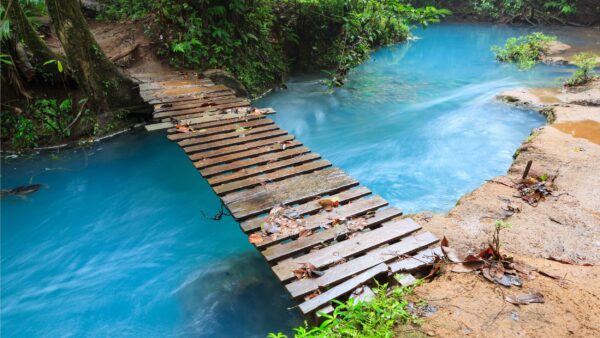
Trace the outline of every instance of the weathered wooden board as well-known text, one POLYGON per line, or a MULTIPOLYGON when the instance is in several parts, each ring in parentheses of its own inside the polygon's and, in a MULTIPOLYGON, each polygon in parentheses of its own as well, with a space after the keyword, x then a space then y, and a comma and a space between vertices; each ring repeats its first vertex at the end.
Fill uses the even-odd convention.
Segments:
MULTIPOLYGON (((226 120, 235 119, 243 119, 252 116, 244 113, 226 113, 224 112, 219 114, 209 115, 188 119, 179 120, 181 124, 188 125, 195 125, 210 122, 222 121, 226 120)), ((150 131, 166 129, 176 127, 172 122, 161 122, 154 124, 146 125, 146 130, 150 131)))
MULTIPOLYGON (((372 196, 372 197, 360 199, 352 203, 344 205, 334 209, 330 212, 325 212, 308 217, 303 220, 303 228, 310 230, 327 227, 333 222, 358 216, 385 206, 388 204, 383 198, 377 195, 372 196)), ((272 237, 265 238, 262 242, 255 245, 260 248, 261 248, 280 242, 289 238, 295 237, 300 229, 296 230, 298 231, 285 235, 280 235, 276 238, 272 237)))
MULTIPOLYGON (((267 145, 257 144, 264 141, 256 141, 254 147, 249 149, 225 155, 220 154, 214 157, 207 157, 194 162, 195 167, 199 169, 211 168, 218 165, 213 172, 208 172, 206 176, 210 176, 214 173, 219 173, 222 171, 218 168, 230 163, 245 161, 249 161, 260 155, 281 152, 302 146, 301 142, 294 140, 292 135, 288 135, 283 137, 286 141, 276 141, 272 143, 268 143, 267 145), (283 147, 283 142, 285 142, 286 148, 284 151, 283 147)), ((190 158, 193 156, 205 156, 205 153, 201 153, 190 156, 190 158)), ((248 146, 246 144, 242 146, 248 146)), ((274 139, 269 139, 270 141, 274 139)))
POLYGON ((410 271, 418 268, 422 266, 434 263, 436 257, 444 257, 441 247, 437 247, 428 249, 421 251, 415 255, 411 257, 404 258, 394 262, 389 263, 391 273, 394 273, 404 271, 410 271))
POLYGON ((317 309, 322 307, 334 299, 350 292, 362 284, 372 279, 379 274, 387 272, 388 268, 386 264, 382 263, 343 283, 338 285, 327 291, 299 305, 300 310, 305 314, 307 314, 317 309))
MULTIPOLYGON (((270 125, 274 124, 273 120, 266 118, 261 118, 257 119, 247 120, 242 120, 238 123, 233 124, 221 125, 216 127, 202 128, 197 129, 195 132, 181 133, 181 132, 168 135, 167 138, 172 141, 181 141, 186 139, 195 138, 203 138, 211 135, 215 135, 235 131, 241 128, 247 129, 270 125)), ((185 144, 180 143, 180 145, 190 145, 183 143, 185 144)))
MULTIPOLYGON (((258 175, 260 175, 291 166, 295 166, 319 159, 321 156, 316 153, 309 153, 298 156, 291 157, 280 161, 273 161, 267 164, 254 166, 255 167, 239 170, 231 173, 215 176, 208 178, 208 183, 213 186, 243 179, 258 175)), ((258 179, 260 183, 274 180, 266 175, 262 175, 266 177, 258 179)), ((288 177, 279 172, 275 179, 279 179, 288 177)), ((236 185, 242 185, 248 188, 248 184, 236 183, 236 185)), ((302 148, 290 149, 293 150, 303 149, 302 148)))
POLYGON ((194 154, 188 156, 193 161, 199 161, 204 159, 208 159, 214 157, 243 152, 247 151, 247 150, 268 145, 274 145, 278 147, 282 148, 286 142, 290 142, 294 139, 294 135, 283 135, 285 136, 274 137, 255 141, 219 149, 201 152, 194 154))
POLYGON ((219 185, 213 186, 213 190, 219 195, 222 195, 236 191, 251 188, 258 185, 281 180, 317 170, 329 167, 333 164, 326 160, 319 160, 313 161, 315 158, 309 158, 310 154, 302 157, 303 162, 311 161, 313 162, 304 163, 294 166, 288 167, 259 175, 250 177, 219 185))
POLYGON ((334 284, 346 279, 351 276, 383 262, 389 262, 403 255, 416 251, 425 247, 438 241, 438 237, 426 231, 425 233, 409 236, 394 244, 373 250, 364 255, 349 261, 345 263, 333 266, 326 270, 324 275, 320 277, 312 279, 304 279, 298 280, 286 285, 286 288, 294 298, 307 294, 314 290, 334 284))
MULTIPOLYGON (((202 123, 188 125, 191 127, 198 130, 214 128, 219 127, 224 127, 228 126, 247 122, 255 120, 266 119, 265 115, 251 115, 253 116, 244 115, 244 116, 228 119, 220 119, 215 121, 211 121, 202 123)), ((180 134, 188 134, 179 132, 176 128, 171 128, 166 131, 169 133, 169 136, 180 134)))
MULTIPOLYGON (((306 251, 317 245, 323 244, 338 239, 343 238, 351 232, 346 224, 340 224, 313 234, 307 237, 299 238, 293 241, 281 243, 271 246, 261 252, 266 259, 271 262, 283 259, 302 251, 306 251)), ((391 219, 402 215, 401 211, 395 208, 379 209, 374 216, 366 219, 366 227, 369 228, 376 226, 391 219)))
POLYGON ((280 262, 272 268, 281 281, 285 281, 294 278, 293 270, 300 269, 303 263, 310 263, 319 268, 325 267, 354 255, 365 252, 371 249, 404 236, 418 230, 422 227, 410 219, 403 219, 385 224, 381 227, 371 231, 363 232, 356 236, 349 239, 296 258, 290 259, 280 262))
MULTIPOLYGON (((323 208, 319 203, 319 200, 314 200, 294 207, 290 207, 285 211, 284 215, 291 218, 298 218, 304 215, 315 213, 323 208)), ((347 202, 369 195, 371 192, 368 188, 364 187, 357 187, 359 188, 343 191, 333 196, 329 196, 329 198, 337 198, 339 203, 343 205, 347 202)), ((246 232, 259 229, 261 225, 265 220, 266 216, 249 219, 241 223, 240 226, 246 232)), ((325 197, 324 195, 319 197, 325 197)))
POLYGON ((227 97, 207 98, 201 101, 190 102, 186 104, 162 105, 160 109, 154 111, 156 116, 158 113, 177 112, 181 112, 181 114, 186 114, 201 112, 205 110, 196 111, 199 109, 204 108, 208 108, 225 104, 231 103, 235 103, 244 102, 249 103, 249 100, 231 95, 227 97))
POLYGON ((279 128, 278 130, 270 131, 257 134, 248 135, 242 134, 237 138, 218 141, 191 146, 183 147, 183 150, 188 154, 205 151, 242 144, 265 139, 274 138, 278 136, 286 135, 288 132, 279 128))
POLYGON ((275 206, 281 204, 287 205, 304 202, 322 195, 334 193, 358 185, 358 181, 337 168, 326 169, 303 175, 290 178, 284 181, 274 182, 259 186, 252 189, 231 193, 222 197, 223 202, 236 220, 243 220, 249 217, 259 215, 270 210, 275 206))
POLYGON ((155 104, 154 107, 155 112, 161 112, 169 110, 179 110, 192 108, 201 106, 209 102, 214 102, 224 100, 229 100, 238 98, 232 92, 224 91, 215 92, 204 94, 197 97, 193 97, 186 101, 181 101, 172 103, 162 104, 155 104))
POLYGON ((280 130, 276 124, 267 124, 269 125, 260 126, 252 128, 246 128, 240 127, 236 130, 230 132, 222 133, 211 135, 199 135, 196 137, 184 139, 177 142, 181 147, 185 147, 195 145, 209 143, 223 140, 230 139, 245 137, 249 135, 258 134, 271 131, 280 130))
POLYGON ((230 172, 238 171, 247 168, 255 166, 259 166, 267 163, 279 161, 287 159, 291 157, 302 155, 310 152, 310 149, 306 147, 286 147, 286 150, 283 150, 279 147, 271 150, 278 150, 274 152, 269 152, 263 155, 252 157, 230 162, 226 164, 207 168, 200 170, 201 175, 207 178, 213 176, 230 172))
POLYGON ((209 105, 203 107, 199 107, 191 109, 170 111, 159 112, 154 114, 154 118, 173 117, 180 119, 184 119, 196 117, 196 115, 203 113, 231 108, 242 107, 250 105, 250 101, 243 99, 237 99, 232 102, 219 104, 209 105))
POLYGON ((170 95, 155 95, 151 97, 147 97, 145 98, 148 102, 150 104, 170 103, 179 102, 196 98, 200 95, 228 90, 230 89, 223 85, 215 85, 210 87, 205 87, 201 90, 195 91, 190 94, 170 95))

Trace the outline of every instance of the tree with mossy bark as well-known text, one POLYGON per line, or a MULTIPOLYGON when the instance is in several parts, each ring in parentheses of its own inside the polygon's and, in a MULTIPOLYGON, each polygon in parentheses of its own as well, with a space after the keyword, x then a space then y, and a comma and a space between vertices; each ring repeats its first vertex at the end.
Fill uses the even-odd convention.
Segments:
POLYGON ((87 95, 91 103, 101 110, 107 112, 136 107, 142 107, 146 105, 140 95, 139 86, 122 74, 116 66, 108 59, 95 40, 83 15, 78 0, 46 0, 47 8, 58 37, 65 51, 66 57, 74 78, 87 95))
POLYGON ((13 59, 17 61, 20 71, 28 80, 32 80, 36 77, 47 82, 52 82, 64 78, 63 70, 59 71, 57 67, 47 63, 50 61, 61 62, 61 67, 66 66, 62 57, 52 52, 40 36, 36 29, 33 27, 18 0, 0 0, 0 3, 4 9, 9 22, 11 38, 7 41, 2 41, 10 46, 6 46, 13 59))

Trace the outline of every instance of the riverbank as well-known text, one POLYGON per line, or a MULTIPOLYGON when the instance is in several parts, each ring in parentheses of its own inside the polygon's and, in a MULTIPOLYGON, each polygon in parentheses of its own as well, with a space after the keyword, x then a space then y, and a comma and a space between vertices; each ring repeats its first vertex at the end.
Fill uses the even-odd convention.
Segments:
POLYGON ((533 131, 516 152, 514 161, 506 175, 493 178, 472 192, 462 197, 448 214, 421 213, 412 215, 423 227, 441 237, 446 235, 451 246, 464 255, 477 253, 491 241, 495 222, 501 220, 511 223, 512 227, 502 232, 502 250, 519 261, 535 267, 547 275, 534 274, 535 279, 524 281, 521 288, 506 288, 492 283, 475 273, 461 274, 447 271, 436 280, 417 289, 417 297, 427 301, 440 310, 425 321, 423 329, 435 335, 447 337, 471 334, 475 336, 597 336, 600 330, 600 201, 597 194, 600 189, 600 105, 600 79, 590 84, 567 92, 552 88, 524 89, 513 90, 499 94, 497 99, 527 109, 534 109, 547 116, 549 124, 533 131), (550 195, 533 204, 521 198, 516 188, 529 161, 533 161, 529 177, 546 177, 550 195), (503 298, 510 294, 523 294, 530 292, 539 292, 545 297, 545 303, 520 306, 509 304, 503 298))

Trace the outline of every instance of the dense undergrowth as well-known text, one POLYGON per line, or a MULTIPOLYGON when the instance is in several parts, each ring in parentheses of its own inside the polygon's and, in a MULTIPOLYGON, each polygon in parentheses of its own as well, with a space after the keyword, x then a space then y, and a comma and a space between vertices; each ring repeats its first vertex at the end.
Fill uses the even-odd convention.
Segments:
POLYGON ((127 18, 144 20, 154 41, 159 41, 158 53, 168 58, 172 65, 195 69, 222 68, 232 72, 255 96, 280 83, 292 69, 333 69, 331 78, 334 85, 341 85, 346 74, 350 68, 364 61, 373 48, 408 39, 411 23, 426 25, 449 13, 432 7, 416 8, 397 1, 385 0, 285 0, 281 1, 261 0, 235 0, 231 1, 215 0, 200 1, 178 0, 136 0, 128 1, 110 0, 101 14, 101 18, 113 20, 127 18))
POLYGON ((428 5, 451 9, 459 17, 466 18, 470 20, 493 21, 507 23, 519 23, 533 25, 546 24, 577 25, 595 25, 600 24, 600 3, 596 0, 415 0, 411 2, 416 6, 428 5))

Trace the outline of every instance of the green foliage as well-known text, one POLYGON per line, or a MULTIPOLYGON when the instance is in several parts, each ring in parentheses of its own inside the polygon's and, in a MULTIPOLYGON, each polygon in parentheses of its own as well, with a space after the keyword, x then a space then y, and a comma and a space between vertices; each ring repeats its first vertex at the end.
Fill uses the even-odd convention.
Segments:
POLYGON ((409 36, 409 24, 414 23, 425 25, 437 21, 449 12, 431 7, 417 8, 390 0, 324 0, 235 0, 231 1, 217 0, 194 1, 190 0, 132 0, 127 2, 112 0, 102 16, 116 18, 133 18, 143 16, 147 18, 149 34, 160 43, 158 52, 169 59, 174 66, 198 69, 221 68, 233 73, 253 94, 258 94, 280 82, 285 74, 289 73, 292 66, 306 68, 329 69, 334 68, 339 84, 350 68, 362 62, 368 57, 370 50, 379 46, 404 40, 409 36))
POLYGON ((565 81, 564 85, 568 87, 582 85, 587 83, 596 77, 594 74, 594 69, 596 66, 600 57, 593 53, 587 52, 583 52, 575 55, 573 59, 573 62, 578 68, 573 74, 571 78, 565 81))
POLYGON ((2 128, 2 140, 17 150, 31 149, 41 143, 46 144, 70 138, 73 134, 76 127, 79 133, 91 132, 93 124, 97 122, 94 115, 90 110, 85 108, 88 99, 83 99, 75 103, 70 99, 59 101, 55 99, 38 99, 27 105, 23 110, 15 108, 11 110, 4 110, 0 113, 2 128))
POLYGON ((43 63, 43 67, 44 66, 52 64, 56 64, 57 69, 59 73, 63 73, 64 69, 62 62, 60 60, 52 59, 43 63))
MULTIPOLYGON (((375 295, 374 299, 368 302, 357 302, 351 299, 344 303, 336 301, 337 306, 331 315, 321 314, 325 319, 319 326, 311 327, 306 324, 294 329, 296 338, 327 337, 395 337, 394 328, 401 324, 419 324, 419 318, 408 312, 408 301, 403 298, 412 293, 413 287, 398 287, 393 289, 388 296, 387 284, 382 284, 373 289, 375 295)), ((272 333, 267 337, 287 337, 281 333, 272 333)))
POLYGON ((515 37, 508 38, 504 46, 505 47, 493 46, 492 49, 498 61, 505 62, 515 63, 522 69, 530 69, 541 59, 549 43, 556 40, 556 37, 552 36, 548 36, 539 32, 535 32, 525 36, 515 37))

